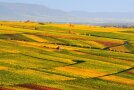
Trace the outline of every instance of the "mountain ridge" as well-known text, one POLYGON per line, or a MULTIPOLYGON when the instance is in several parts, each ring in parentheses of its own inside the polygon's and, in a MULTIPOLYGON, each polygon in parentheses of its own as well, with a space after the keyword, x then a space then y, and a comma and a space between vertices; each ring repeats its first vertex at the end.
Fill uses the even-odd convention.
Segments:
POLYGON ((67 22, 84 23, 134 23, 134 13, 121 13, 99 12, 90 12, 78 11, 66 12, 61 10, 53 9, 47 7, 42 5, 31 4, 17 3, 6 3, 0 2, 0 20, 25 20, 40 21, 44 21, 61 22, 67 22))

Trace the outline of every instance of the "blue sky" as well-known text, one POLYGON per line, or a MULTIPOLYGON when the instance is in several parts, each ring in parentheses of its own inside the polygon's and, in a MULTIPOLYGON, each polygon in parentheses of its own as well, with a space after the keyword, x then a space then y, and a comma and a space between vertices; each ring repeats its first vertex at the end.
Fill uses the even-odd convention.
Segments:
POLYGON ((0 2, 9 2, 24 3, 28 3, 41 4, 51 8, 58 9, 66 11, 81 11, 96 12, 134 12, 134 0, 0 0, 0 2))

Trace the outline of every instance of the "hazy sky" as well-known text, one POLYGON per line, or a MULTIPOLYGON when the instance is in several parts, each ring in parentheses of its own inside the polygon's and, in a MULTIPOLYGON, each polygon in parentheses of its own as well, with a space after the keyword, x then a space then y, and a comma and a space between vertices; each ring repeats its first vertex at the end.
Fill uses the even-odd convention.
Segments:
POLYGON ((10 2, 23 3, 27 3, 42 4, 46 6, 51 8, 58 9, 66 11, 82 11, 97 12, 134 12, 134 0, 0 0, 2 2, 10 2))

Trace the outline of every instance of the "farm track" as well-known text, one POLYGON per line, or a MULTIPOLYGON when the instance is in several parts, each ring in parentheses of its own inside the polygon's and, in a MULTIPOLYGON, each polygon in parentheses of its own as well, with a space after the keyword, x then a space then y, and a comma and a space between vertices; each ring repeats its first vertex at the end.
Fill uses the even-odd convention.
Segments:
POLYGON ((125 72, 129 71, 134 69, 134 67, 133 67, 123 70, 113 73, 104 75, 103 76, 95 77, 96 78, 101 78, 102 77, 115 75, 125 72))

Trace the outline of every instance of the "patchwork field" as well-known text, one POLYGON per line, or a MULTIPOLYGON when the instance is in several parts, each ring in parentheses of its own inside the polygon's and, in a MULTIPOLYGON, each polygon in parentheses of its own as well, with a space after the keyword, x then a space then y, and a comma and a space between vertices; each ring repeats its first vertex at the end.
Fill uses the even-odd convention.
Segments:
POLYGON ((27 22, 9 22, 1 21, 0 24, 0 90, 134 90, 134 33, 134 28, 121 28, 107 27, 94 26, 71 24, 61 24, 49 23, 27 22))

